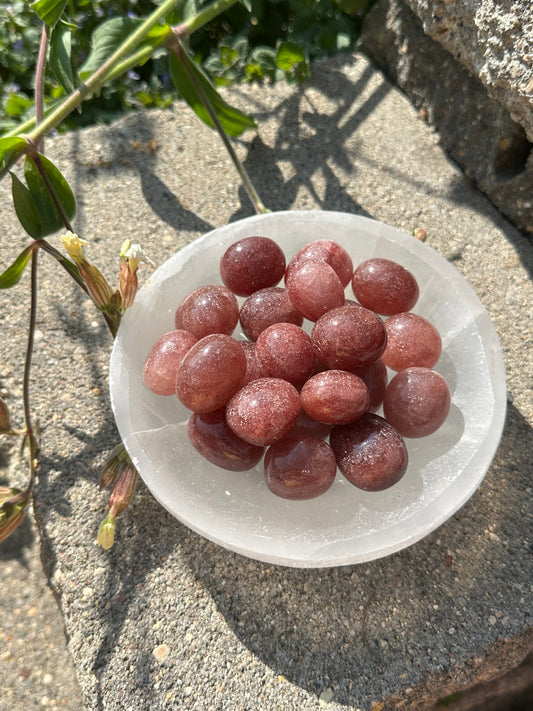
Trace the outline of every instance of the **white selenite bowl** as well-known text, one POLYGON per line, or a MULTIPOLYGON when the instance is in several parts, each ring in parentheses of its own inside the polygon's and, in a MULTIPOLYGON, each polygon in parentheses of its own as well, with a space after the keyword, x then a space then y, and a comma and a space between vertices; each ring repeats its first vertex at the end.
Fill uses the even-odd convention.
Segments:
MULTIPOLYGON (((113 348, 110 365, 110 388, 112 405, 120 435, 144 482, 158 501, 176 518, 203 536, 228 549, 265 562, 298 567, 323 567, 362 563, 393 553, 420 540, 454 514, 472 495, 488 470, 502 434, 506 405, 505 372, 499 340, 487 312, 465 279, 435 250, 397 229, 357 215, 323 211, 286 211, 250 217, 212 231, 183 248, 154 272, 124 317, 113 348), (188 441, 186 426, 190 414, 175 397, 155 396, 142 382, 142 367, 152 345, 162 334, 173 329, 176 305, 195 287, 220 282, 219 260, 229 245, 241 238, 257 235, 270 237, 283 248, 288 262, 301 247, 316 239, 330 238, 345 247, 355 264, 376 255, 397 261, 413 273, 420 287, 420 297, 413 311, 431 320, 442 336, 443 350, 435 369, 447 379, 453 397, 449 416, 439 431, 424 439, 406 439, 409 456, 408 471, 399 483, 382 492, 364 492, 354 487, 339 472, 331 490, 314 500, 288 501, 271 494, 263 481, 263 462, 249 472, 230 472, 214 466, 200 456, 188 441)), ((353 298, 350 284, 345 293, 353 298)))

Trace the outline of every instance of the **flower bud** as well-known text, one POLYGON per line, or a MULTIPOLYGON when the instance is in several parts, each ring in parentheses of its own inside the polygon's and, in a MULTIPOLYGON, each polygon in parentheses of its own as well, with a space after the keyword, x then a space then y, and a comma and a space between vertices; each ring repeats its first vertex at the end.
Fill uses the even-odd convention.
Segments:
POLYGON ((101 470, 99 483, 100 485, 100 490, 112 485, 115 481, 121 469, 130 462, 129 458, 122 443, 120 443, 113 448, 101 470))
POLYGON ((23 492, 18 489, 6 487, 0 487, 0 542, 6 539, 20 524, 23 518, 25 509, 29 500, 30 490, 23 492))
POLYGON ((124 261, 121 265, 119 277, 119 291, 121 296, 122 306, 122 310, 124 311, 132 305, 138 288, 138 279, 136 271, 132 271, 127 261, 124 261))
POLYGON ((118 289, 113 292, 110 301, 106 310, 107 313, 112 314, 116 314, 121 311, 122 307, 122 298, 120 293, 118 289))
POLYGON ((122 513, 132 500, 138 479, 138 474, 128 454, 122 445, 118 445, 111 454, 104 468, 100 482, 101 487, 113 482, 113 488, 108 501, 109 512, 101 524, 98 532, 97 543, 106 549, 112 548, 116 526, 116 518, 122 513))
POLYGON ((120 250, 121 266, 119 276, 119 291, 122 298, 122 307, 123 311, 130 307, 133 303, 138 286, 137 270, 140 262, 142 261, 152 266, 156 266, 139 244, 132 244, 130 240, 125 240, 120 250))
POLYGON ((97 540, 98 545, 101 545, 106 550, 110 549, 113 545, 116 525, 116 518, 109 513, 102 522, 99 529, 97 540))
POLYGON ((100 309, 106 309, 110 302, 112 297, 112 293, 108 283, 99 270, 93 265, 83 259, 78 265, 79 272, 83 279, 93 300, 100 309))
POLYGON ((11 431, 11 427, 10 416, 9 411, 7 405, 1 397, 0 400, 0 433, 7 433, 11 431))
POLYGON ((114 484, 109 500, 110 514, 116 517, 125 510, 131 501, 135 490, 138 478, 138 473, 130 460, 121 470, 114 484))

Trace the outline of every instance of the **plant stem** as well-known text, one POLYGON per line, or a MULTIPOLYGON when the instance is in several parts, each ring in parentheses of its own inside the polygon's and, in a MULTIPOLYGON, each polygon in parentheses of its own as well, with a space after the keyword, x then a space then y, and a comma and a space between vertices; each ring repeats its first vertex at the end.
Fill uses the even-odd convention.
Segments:
POLYGON ((198 29, 235 4, 239 0, 216 0, 210 6, 203 9, 196 15, 186 20, 179 25, 173 28, 174 34, 180 38, 184 38, 188 36, 198 29))
POLYGON ((123 74, 134 67, 141 66, 150 58, 154 50, 165 44, 168 40, 168 36, 164 35, 157 44, 143 47, 132 54, 125 60, 120 63, 112 70, 107 78, 107 81, 112 81, 117 77, 123 74))
POLYGON ((238 157, 210 101, 196 77, 186 62, 182 61, 183 55, 185 51, 180 41, 179 37, 175 36, 172 48, 181 62, 194 88, 206 110, 213 124, 220 136, 241 179, 255 210, 259 215, 270 212, 264 205, 253 184, 243 164, 238 157))
MULTIPOLYGON (((91 94, 97 92, 108 79, 113 70, 132 53, 145 38, 149 31, 176 5, 179 0, 165 0, 128 38, 103 64, 54 111, 47 117, 28 134, 28 138, 36 142, 62 121, 91 94)), ((169 27, 169 35, 171 31, 169 27)))
POLYGON ((35 477, 37 465, 36 457, 38 450, 38 442, 33 428, 30 405, 30 378, 37 310, 37 282, 38 260, 38 250, 37 247, 33 250, 31 257, 30 316, 23 379, 23 404, 25 428, 29 443, 30 477, 26 492, 32 489, 35 477))
MULTIPOLYGON (((47 24, 43 24, 40 44, 36 68, 35 83, 35 103, 36 121, 38 124, 42 122, 44 114, 44 80, 46 57, 49 35, 49 28, 47 24)), ((36 142, 37 150, 44 153, 44 139, 42 135, 36 142)))

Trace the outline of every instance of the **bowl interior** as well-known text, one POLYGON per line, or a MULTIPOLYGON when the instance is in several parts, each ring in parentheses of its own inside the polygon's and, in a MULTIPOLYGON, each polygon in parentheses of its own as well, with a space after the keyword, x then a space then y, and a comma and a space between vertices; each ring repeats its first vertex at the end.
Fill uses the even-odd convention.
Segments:
MULTIPOLYGON (((298 567, 319 567, 364 562, 392 553, 422 538, 452 515, 471 496, 483 478, 494 455, 503 427, 506 400, 504 366, 497 336, 486 311, 464 278, 434 250, 399 230, 370 219, 342 213, 311 211, 272 213, 245 219, 212 231, 178 252, 155 272, 123 319, 111 356, 110 373, 111 400, 119 432, 141 476, 155 497, 171 514, 197 532, 227 548, 259 560, 298 567), (452 395, 452 406, 445 424, 435 433, 427 438, 408 440, 409 468, 402 480, 390 489, 377 493, 361 492, 339 475, 331 489, 321 497, 305 502, 286 501, 271 494, 263 482, 262 463, 249 472, 228 472, 206 462, 189 443, 185 427, 190 414, 175 397, 161 397, 149 392, 142 380, 142 367, 152 344, 165 332, 174 329, 174 314, 179 301, 196 286, 220 282, 218 267, 221 256, 232 242, 254 234, 272 238, 284 249, 288 261, 302 246, 315 239, 332 238, 348 250, 355 264, 375 255, 395 260, 410 270, 418 281, 421 295, 413 311, 425 316, 439 329, 444 351, 435 369, 447 379, 452 395)), ((349 285, 345 293, 353 298, 349 285)))

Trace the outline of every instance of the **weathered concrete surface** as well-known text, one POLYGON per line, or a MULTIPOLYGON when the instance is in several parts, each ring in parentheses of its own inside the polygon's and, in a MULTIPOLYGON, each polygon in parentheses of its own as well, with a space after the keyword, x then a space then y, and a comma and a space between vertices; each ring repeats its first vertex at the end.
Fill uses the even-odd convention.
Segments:
MULTIPOLYGON (((42 568, 40 539, 29 515, 21 526, 6 540, 0 544, 0 563, 3 581, 0 598, 0 662, 2 670, 0 685, 0 711, 40 711, 47 706, 67 711, 80 711, 80 701, 82 695, 67 648, 63 620, 42 568)), ((10 478, 3 448, 0 452, 0 480, 2 484, 17 478, 19 472, 12 471, 10 478)), ((17 462, 16 452, 12 451, 11 460, 17 462)))
POLYGON ((437 129, 443 146, 455 160, 504 214, 522 230, 533 233, 533 156, 531 140, 533 117, 531 47, 533 40, 530 2, 521 3, 517 22, 511 26, 511 18, 515 16, 508 3, 500 6, 500 12, 490 13, 492 2, 480 3, 421 3, 411 0, 410 4, 423 19, 423 23, 403 0, 379 0, 366 19, 363 35, 363 49, 411 99, 431 125, 437 129), (503 7, 508 9, 506 23, 490 38, 491 26, 500 20, 503 7), (501 65, 496 66, 496 58, 501 51, 501 65), (518 72, 512 85, 509 79, 518 72))
MULTIPOLYGON (((260 126, 258 135, 248 134, 236 144, 266 204, 273 210, 321 208, 368 215, 406 230, 425 226, 430 244, 464 273, 488 310, 502 342, 507 371, 508 417, 501 445, 487 476, 473 498, 443 526, 411 548, 383 560, 338 569, 292 570, 251 561, 200 538, 164 512, 141 485, 132 507, 121 518, 115 546, 109 553, 94 545, 106 498, 97 491, 98 469, 117 437, 106 390, 111 339, 93 308, 43 254, 40 275, 41 292, 32 386, 34 408, 42 426, 42 461, 35 501, 46 570, 61 605, 70 650, 87 709, 211 711, 226 709, 305 711, 329 709, 429 709, 438 698, 518 668, 532 645, 531 623, 533 562, 530 550, 533 425, 531 318, 533 257, 530 243, 471 184, 446 157, 429 127, 418 118, 410 103, 361 56, 348 56, 316 65, 307 87, 246 87, 231 92, 231 99, 254 111, 260 126)), ((117 272, 117 254, 124 237, 138 239, 158 264, 208 229, 251 214, 251 208, 219 139, 178 104, 167 111, 130 115, 114 124, 47 141, 48 153, 70 179, 79 201, 75 229, 92 244, 85 250, 111 280, 117 272)), ((1 295, 0 377, 10 406, 20 422, 19 380, 24 352, 28 275, 19 286, 1 295)), ((6 206, 0 228, 0 264, 8 265, 26 243, 12 210, 6 206)), ((1 183, 0 198, 7 205, 9 185, 1 183)), ((523 669, 512 673, 524 692, 523 669)))

